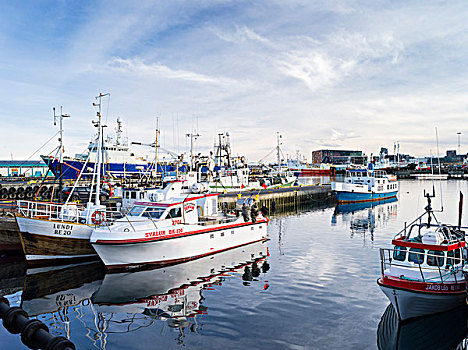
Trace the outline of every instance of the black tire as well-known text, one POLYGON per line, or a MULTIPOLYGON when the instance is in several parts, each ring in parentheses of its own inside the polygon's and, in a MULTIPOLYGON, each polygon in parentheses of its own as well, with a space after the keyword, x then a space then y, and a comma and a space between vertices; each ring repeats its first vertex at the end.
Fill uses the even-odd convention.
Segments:
POLYGON ((16 193, 16 188, 14 187, 10 187, 8 191, 11 195, 12 194, 16 193))
POLYGON ((108 199, 106 195, 102 194, 100 194, 99 198, 100 202, 104 202, 108 200, 106 199, 108 199))
POLYGON ((73 195, 72 195, 70 200, 74 202, 78 202, 80 198, 79 197, 79 196, 75 194, 73 195))
POLYGON ((3 199, 8 199, 9 197, 8 193, 2 193, 1 195, 0 193, 0 198, 3 199))

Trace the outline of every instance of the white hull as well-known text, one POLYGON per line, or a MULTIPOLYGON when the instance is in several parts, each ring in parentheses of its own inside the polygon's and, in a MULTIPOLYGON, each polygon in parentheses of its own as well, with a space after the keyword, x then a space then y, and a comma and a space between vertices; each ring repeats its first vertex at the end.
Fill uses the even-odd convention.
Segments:
POLYGON ((85 224, 55 221, 44 220, 17 216, 16 219, 18 226, 20 232, 25 232, 38 235, 52 237, 60 239, 59 237, 81 239, 88 240, 94 228, 85 224))
POLYGON ((466 292, 462 292, 449 294, 432 293, 428 293, 405 290, 383 285, 379 283, 380 287, 392 304, 398 315, 401 320, 404 320, 417 317, 438 313, 452 309, 464 303, 466 298, 466 292))
MULTIPOLYGON (((224 224, 206 226, 196 225, 183 225, 185 235, 161 239, 133 241, 128 243, 124 238, 121 232, 111 232, 103 230, 95 231, 91 237, 91 243, 107 268, 121 268, 133 266, 142 266, 146 264, 166 265, 197 258, 254 242, 267 239, 267 222, 263 220, 255 224, 249 223, 240 223, 236 221, 235 225, 228 225, 224 224), (207 230, 200 233, 200 229, 207 230), (197 231, 197 233, 189 233, 197 231)), ((135 234, 145 237, 145 232, 135 234)))
POLYGON ((16 218, 23 250, 28 264, 37 265, 37 264, 62 263, 68 260, 83 259, 91 259, 97 256, 89 241, 90 236, 94 228, 85 224, 37 219, 18 216, 16 218))

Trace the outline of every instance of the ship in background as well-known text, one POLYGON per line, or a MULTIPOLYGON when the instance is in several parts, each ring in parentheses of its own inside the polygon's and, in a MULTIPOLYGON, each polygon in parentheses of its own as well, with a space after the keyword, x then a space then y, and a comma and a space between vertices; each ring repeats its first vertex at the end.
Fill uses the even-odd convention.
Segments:
MULTIPOLYGON (((135 155, 130 148, 127 139, 122 137, 122 119, 117 117, 116 138, 107 137, 103 142, 102 148, 103 156, 102 172, 106 177, 115 178, 139 177, 143 175, 151 173, 155 170, 155 162, 143 158, 135 155)), ((76 179, 81 171, 89 155, 89 159, 84 170, 82 177, 88 177, 92 175, 95 164, 98 146, 96 141, 91 141, 88 147, 88 152, 81 154, 76 154, 74 158, 63 157, 62 174, 60 172, 60 161, 57 157, 51 156, 41 156, 42 160, 46 163, 57 179, 61 175, 64 180, 76 179)), ((161 173, 166 172, 175 171, 178 166, 175 165, 157 163, 157 171, 161 173)), ((181 166, 177 170, 186 171, 185 166, 181 166)), ((131 143, 135 145, 140 143, 131 143)))

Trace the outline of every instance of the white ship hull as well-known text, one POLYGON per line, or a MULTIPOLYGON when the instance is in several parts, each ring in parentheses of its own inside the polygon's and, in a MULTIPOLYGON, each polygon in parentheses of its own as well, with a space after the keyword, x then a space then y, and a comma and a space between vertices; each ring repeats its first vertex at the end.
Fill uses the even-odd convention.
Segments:
POLYGON ((398 315, 399 319, 403 320, 438 313, 449 310, 461 305, 465 302, 466 294, 465 290, 451 293, 423 292, 397 288, 383 284, 378 281, 380 287, 392 304, 398 315))
MULTIPOLYGON (((201 225, 178 225, 170 227, 171 232, 184 232, 173 236, 166 230, 158 237, 152 237, 152 232, 139 231, 133 232, 110 232, 103 229, 95 230, 91 236, 91 242, 94 248, 108 269, 117 269, 149 265, 166 265, 189 260, 212 254, 251 243, 267 239, 267 221, 263 219, 254 224, 250 222, 244 223, 241 219, 229 224, 201 225)), ((161 230, 155 233, 160 234, 161 230)))
POLYGON ((29 265, 46 264, 53 262, 63 263, 67 260, 88 259, 96 257, 96 254, 89 242, 93 227, 84 224, 46 220, 17 216, 16 221, 18 226, 21 242, 26 259, 29 265))

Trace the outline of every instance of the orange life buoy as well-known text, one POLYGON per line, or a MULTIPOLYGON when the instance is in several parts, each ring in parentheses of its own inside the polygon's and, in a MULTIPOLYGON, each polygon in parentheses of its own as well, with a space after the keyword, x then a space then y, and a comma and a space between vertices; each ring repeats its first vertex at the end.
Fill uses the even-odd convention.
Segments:
POLYGON ((95 211, 92 215, 92 222, 97 225, 101 224, 104 220, 104 213, 100 211, 95 211))
POLYGON ((231 172, 229 169, 227 172, 228 177, 229 176, 231 176, 231 172))

